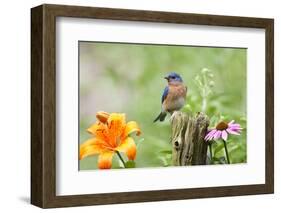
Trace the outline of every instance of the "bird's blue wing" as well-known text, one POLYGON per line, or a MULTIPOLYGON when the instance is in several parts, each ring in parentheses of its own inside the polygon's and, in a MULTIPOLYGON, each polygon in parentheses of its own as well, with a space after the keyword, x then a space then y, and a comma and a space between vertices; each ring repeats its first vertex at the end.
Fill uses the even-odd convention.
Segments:
POLYGON ((163 103, 167 96, 169 91, 169 87, 167 86, 166 86, 162 95, 162 100, 161 98, 162 103, 163 103))

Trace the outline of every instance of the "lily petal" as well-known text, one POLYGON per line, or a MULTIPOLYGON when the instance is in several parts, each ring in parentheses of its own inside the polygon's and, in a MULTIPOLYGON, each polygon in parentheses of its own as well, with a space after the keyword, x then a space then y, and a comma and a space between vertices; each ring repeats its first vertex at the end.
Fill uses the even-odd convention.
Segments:
POLYGON ((91 126, 87 129, 88 133, 92 134, 94 136, 105 143, 106 144, 108 145, 106 146, 112 146, 109 143, 109 138, 108 129, 106 124, 99 122, 97 122, 91 126))
POLYGON ((87 132, 93 135, 95 135, 96 131, 99 127, 99 122, 96 122, 96 123, 90 126, 87 130, 87 132))
POLYGON ((106 123, 109 117, 109 113, 102 111, 100 111, 96 113, 96 117, 100 122, 105 123, 106 123))
POLYGON ((138 125, 135 121, 131 121, 127 123, 122 134, 122 138, 124 138, 124 139, 128 137, 128 136, 134 132, 136 132, 136 134, 138 137, 141 133, 141 131, 138 125))
POLYGON ((89 156, 98 154, 102 152, 103 150, 103 148, 100 142, 101 141, 96 138, 93 138, 89 139, 84 143, 80 145, 80 149, 79 158, 81 160, 86 157, 89 156))
POLYGON ((129 160, 134 160, 136 156, 136 145, 134 141, 131 137, 127 137, 126 139, 122 141, 120 145, 116 148, 117 151, 124 152, 127 156, 129 160))
POLYGON ((101 153, 100 154, 98 158, 98 165, 99 169, 110 169, 112 165, 112 158, 114 154, 114 152, 110 151, 105 151, 101 153))
POLYGON ((121 134, 122 131, 126 123, 126 121, 125 114, 121 113, 114 113, 110 114, 110 115, 108 119, 108 128, 112 131, 113 131, 117 132, 121 134))
POLYGON ((126 114, 118 113, 111 113, 108 119, 108 134, 110 138, 109 140, 112 147, 116 147, 118 144, 117 145, 117 140, 122 134, 124 128, 126 124, 125 115, 126 114))

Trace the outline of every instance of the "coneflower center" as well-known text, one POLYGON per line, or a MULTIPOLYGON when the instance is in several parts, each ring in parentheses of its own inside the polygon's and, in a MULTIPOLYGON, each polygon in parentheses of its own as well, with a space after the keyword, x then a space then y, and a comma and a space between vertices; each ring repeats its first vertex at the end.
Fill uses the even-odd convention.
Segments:
POLYGON ((228 128, 228 124, 227 123, 222 121, 223 122, 218 123, 216 127, 217 130, 226 130, 228 128))

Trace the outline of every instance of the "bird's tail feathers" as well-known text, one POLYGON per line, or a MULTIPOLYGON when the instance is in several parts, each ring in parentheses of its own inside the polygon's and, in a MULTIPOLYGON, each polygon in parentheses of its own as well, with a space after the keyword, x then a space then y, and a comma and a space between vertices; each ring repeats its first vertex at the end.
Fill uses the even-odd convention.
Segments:
POLYGON ((156 118, 153 122, 155 122, 159 120, 160 122, 164 121, 167 114, 166 112, 161 112, 156 118))

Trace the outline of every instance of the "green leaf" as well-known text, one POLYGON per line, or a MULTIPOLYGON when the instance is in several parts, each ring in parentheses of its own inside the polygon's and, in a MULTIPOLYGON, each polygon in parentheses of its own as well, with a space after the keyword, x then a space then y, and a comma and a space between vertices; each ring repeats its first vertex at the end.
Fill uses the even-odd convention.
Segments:
POLYGON ((158 152, 160 153, 158 154, 172 154, 172 150, 162 150, 158 152))
POLYGON ((226 163, 226 158, 225 157, 221 157, 220 156, 219 161, 221 164, 226 164, 227 162, 226 163))
POLYGON ((191 108, 190 104, 186 104, 183 108, 183 111, 186 112, 192 112, 192 106, 191 108))
POLYGON ((230 154, 234 152, 241 147, 237 144, 236 144, 232 146, 231 146, 228 151, 229 153, 230 154))
POLYGON ((136 166, 135 161, 130 160, 125 163, 125 168, 135 168, 136 166))
POLYGON ((142 138, 140 139, 139 139, 138 143, 142 142, 146 139, 142 138))
POLYGON ((216 146, 214 150, 214 154, 215 156, 224 148, 224 144, 222 143, 220 143, 220 144, 216 146))
POLYGON ((117 166, 112 166, 112 169, 123 169, 125 167, 117 166))
POLYGON ((219 157, 221 158, 213 157, 212 162, 214 164, 226 164, 226 160, 225 157, 219 157))
POLYGON ((158 157, 160 161, 161 161, 163 166, 165 167, 169 166, 168 159, 167 158, 162 156, 163 157, 158 157))
POLYGON ((136 143, 136 146, 139 147, 139 144, 143 143, 145 139, 144 138, 140 138, 136 143))

